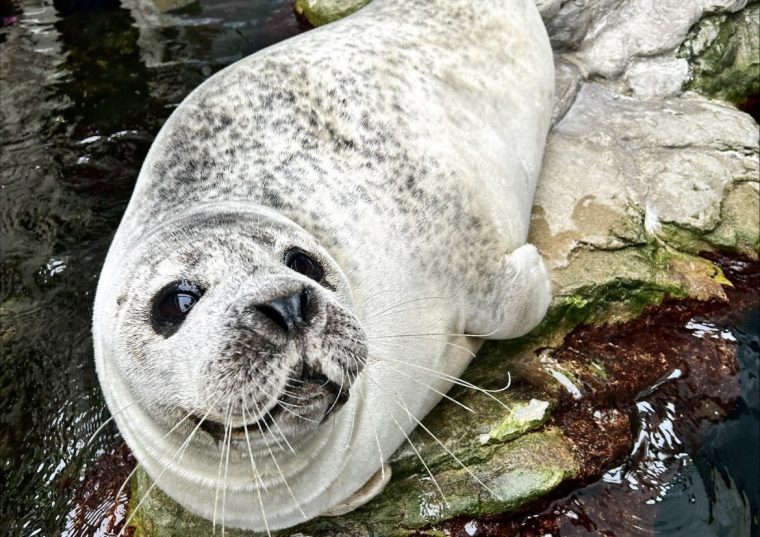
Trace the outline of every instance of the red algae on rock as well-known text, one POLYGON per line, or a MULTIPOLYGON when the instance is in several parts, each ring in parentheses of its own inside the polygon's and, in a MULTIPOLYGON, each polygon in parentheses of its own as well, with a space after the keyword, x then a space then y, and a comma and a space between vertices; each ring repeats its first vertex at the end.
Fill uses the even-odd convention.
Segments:
POLYGON ((760 261, 745 258, 713 254, 703 254, 719 266, 732 285, 726 288, 727 301, 666 300, 662 305, 650 308, 631 322, 599 326, 582 325, 566 336, 563 345, 553 353, 554 361, 575 380, 583 394, 580 399, 564 393, 546 426, 559 428, 581 462, 579 474, 549 495, 513 513, 477 519, 463 516, 432 529, 419 531, 418 535, 477 536, 481 537, 568 535, 623 536, 652 534, 662 498, 692 455, 698 452, 710 423, 724 419, 733 411, 740 391, 736 357, 736 340, 720 327, 723 321, 760 305, 760 261))
MULTIPOLYGON (((65 528, 62 535, 66 537, 85 537, 101 535, 119 535, 127 517, 127 509, 131 493, 131 487, 128 480, 136 464, 134 457, 125 443, 121 443, 103 456, 89 469, 75 495, 72 508, 68 514, 65 528)), ((122 535, 126 537, 132 537, 135 529, 127 528, 122 535)))

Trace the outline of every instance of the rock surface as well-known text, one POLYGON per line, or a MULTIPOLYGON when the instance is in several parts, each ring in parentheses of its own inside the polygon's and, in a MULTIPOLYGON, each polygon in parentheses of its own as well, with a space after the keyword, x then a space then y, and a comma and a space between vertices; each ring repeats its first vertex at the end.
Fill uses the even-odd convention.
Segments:
POLYGON ((339 19, 343 18, 368 4, 370 0, 295 0, 295 9, 298 14, 304 17, 314 26, 320 26, 339 19))
POLYGON ((754 2, 745 9, 735 13, 719 12, 704 18, 691 29, 689 36, 679 51, 679 56, 686 58, 692 66, 691 77, 688 86, 706 95, 741 103, 747 96, 760 94, 760 41, 756 31, 760 25, 760 3, 754 2))
MULTIPOLYGON (((728 281, 718 264, 697 254, 715 249, 757 258, 760 247, 760 217, 758 125, 752 118, 726 102, 708 100, 704 95, 741 102, 757 89, 757 65, 758 3, 735 0, 601 0, 597 2, 537 1, 556 49, 557 103, 535 204, 531 240, 547 259, 554 282, 555 300, 544 323, 523 339, 487 345, 465 374, 466 381, 494 392, 459 386, 425 419, 424 424, 440 441, 419 427, 410 437, 415 449, 406 444, 392 457, 393 478, 383 494, 361 509, 342 517, 318 519, 280 535, 322 536, 403 535, 462 515, 477 517, 513 510, 569 481, 600 471, 621 453, 612 449, 592 463, 563 420, 548 421, 571 402, 594 397, 579 379, 591 376, 603 383, 620 381, 598 356, 579 351, 573 368, 558 359, 565 336, 581 323, 599 324, 633 319, 647 306, 660 303, 665 296, 723 301, 728 281), (515 382, 509 390, 502 390, 513 374, 515 382), (728 79, 741 79, 741 85, 725 84, 728 79)), ((207 535, 212 524, 185 513, 158 490, 153 490, 136 516, 137 535, 207 535)), ((611 402, 600 402, 589 429, 600 438, 630 430, 630 425, 611 402)), ((151 485, 144 474, 134 481, 133 508, 151 485)), ((323 21, 306 10, 324 3, 297 1, 311 21, 323 21)), ((348 2, 336 2, 344 16, 348 2)), ((634 392, 647 386, 628 385, 634 392)), ((249 535, 229 529, 228 535, 249 535)))

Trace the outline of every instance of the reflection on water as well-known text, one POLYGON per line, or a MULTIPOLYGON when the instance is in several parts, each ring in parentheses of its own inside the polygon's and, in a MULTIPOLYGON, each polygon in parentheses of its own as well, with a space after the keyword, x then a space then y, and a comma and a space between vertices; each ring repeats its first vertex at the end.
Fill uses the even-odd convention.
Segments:
MULTIPOLYGON (((542 514, 528 519, 521 529, 520 535, 551 535, 555 537, 641 537, 664 536, 691 537, 755 537, 760 530, 760 459, 760 397, 758 375, 760 356, 760 310, 755 303, 754 309, 741 315, 732 313, 717 322, 693 318, 685 326, 695 337, 737 343, 738 374, 705 378, 704 371, 694 368, 690 371, 675 370, 654 388, 641 395, 636 406, 637 433, 632 451, 620 466, 607 472, 600 481, 575 491, 563 499, 555 502, 542 514)), ((696 362, 711 360, 706 356, 695 356, 696 362)))
POLYGON ((0 535, 53 535, 61 531, 71 498, 86 468, 117 442, 117 431, 107 427, 88 448, 85 441, 107 417, 95 376, 89 332, 93 295, 100 266, 127 202, 145 154, 165 118, 189 91, 218 69, 261 48, 302 31, 288 0, 236 0, 195 2, 173 13, 160 13, 143 0, 55 0, 29 0, 10 2, 0 1, 0 113, 2 128, 0 232, 2 236, 2 259, 0 265, 0 321, 2 328, 2 366, 0 370, 0 452, 3 468, 0 502, 0 535))

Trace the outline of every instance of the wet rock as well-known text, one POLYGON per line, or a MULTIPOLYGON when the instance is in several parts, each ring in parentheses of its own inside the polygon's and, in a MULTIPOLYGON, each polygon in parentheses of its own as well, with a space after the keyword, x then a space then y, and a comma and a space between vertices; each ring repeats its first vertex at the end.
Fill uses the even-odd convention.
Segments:
POLYGON ((295 0, 294 6, 297 13, 305 18, 314 26, 320 26, 345 17, 365 6, 371 0, 295 0))
POLYGON ((652 272, 652 259, 633 259, 623 267, 612 261, 657 250, 669 258, 679 257, 667 248, 692 253, 718 246, 751 255, 758 247, 758 174, 757 125, 751 118, 735 109, 697 97, 640 100, 622 96, 597 83, 583 84, 572 107, 555 126, 549 138, 542 177, 537 192, 530 240, 536 244, 548 260, 560 294, 622 278, 678 287, 678 275, 652 272), (580 266, 575 258, 579 256, 587 258, 580 266), (590 258, 605 260, 599 267, 590 258))
MULTIPOLYGON (((64 535, 77 536, 94 535, 101 531, 106 534, 115 535, 120 531, 126 520, 130 489, 127 480, 137 463, 127 445, 122 443, 98 460, 94 467, 88 471, 76 493, 73 506, 67 515, 65 524, 64 535)), ((129 533, 125 531, 125 537, 131 537, 129 533)))
MULTIPOLYGON (((464 380, 482 389, 459 385, 424 420, 425 427, 418 428, 392 458, 393 476, 385 491, 369 504, 345 516, 319 519, 277 535, 343 536, 441 534, 442 522, 474 520, 520 509, 557 489, 598 477, 631 449, 635 403, 639 394, 664 380, 682 364, 678 349, 700 344, 693 339, 667 338, 704 304, 724 304, 743 276, 724 260, 703 252, 731 252, 752 265, 760 250, 760 214, 758 125, 752 118, 726 103, 708 100, 705 96, 733 99, 725 82, 736 69, 749 81, 755 65, 746 52, 748 36, 757 34, 757 2, 734 0, 604 0, 597 2, 537 1, 556 49, 557 97, 541 180, 536 195, 530 239, 546 258, 553 278, 555 299, 544 323, 523 339, 486 345, 467 371, 464 380), (735 50, 729 61, 715 51, 735 50), (660 324, 666 332, 652 332, 660 324)), ((186 513, 155 488, 135 518, 140 535, 207 535, 212 524, 186 513)), ((712 374, 723 377, 731 372, 731 343, 715 346, 712 374)), ((138 473, 133 503, 151 487, 147 476, 138 473)), ((692 361, 692 381, 709 379, 692 361)), ((304 13, 318 2, 297 1, 304 13)), ((228 535, 251 535, 228 530, 228 535)), ((730 400, 731 389, 721 392, 730 400)))

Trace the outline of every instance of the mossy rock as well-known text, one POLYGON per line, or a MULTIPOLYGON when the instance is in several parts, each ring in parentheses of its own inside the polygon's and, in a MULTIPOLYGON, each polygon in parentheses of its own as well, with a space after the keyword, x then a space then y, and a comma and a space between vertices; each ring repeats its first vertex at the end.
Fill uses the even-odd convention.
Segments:
POLYGON ((735 13, 716 13, 703 18, 691 31, 689 37, 681 48, 679 55, 689 61, 691 72, 691 78, 686 87, 708 96, 726 100, 739 105, 751 97, 760 95, 760 6, 760 2, 752 2, 745 8, 735 13))
POLYGON ((370 0, 295 0, 295 11, 307 19, 315 27, 324 25, 345 17, 360 9, 370 2, 370 0))

